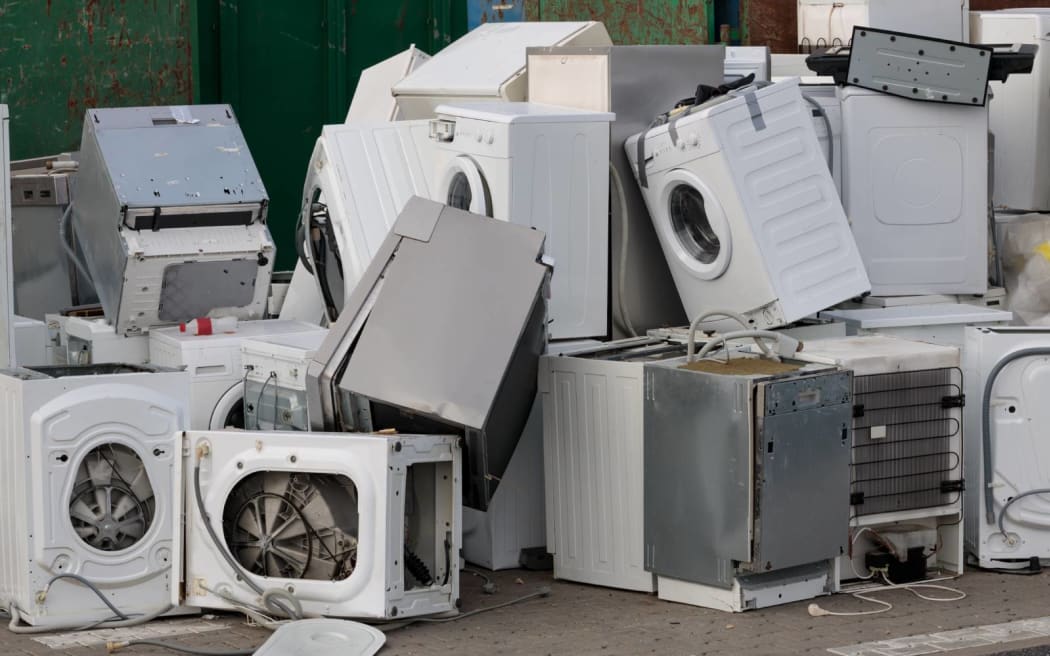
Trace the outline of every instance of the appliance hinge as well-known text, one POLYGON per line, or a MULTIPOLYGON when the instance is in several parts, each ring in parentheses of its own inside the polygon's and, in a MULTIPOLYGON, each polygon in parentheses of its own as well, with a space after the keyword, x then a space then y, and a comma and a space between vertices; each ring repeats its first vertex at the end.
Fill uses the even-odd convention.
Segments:
POLYGON ((962 492, 965 490, 965 486, 963 478, 958 480, 948 480, 940 482, 940 489, 941 493, 962 492))
POLYGON ((965 406, 965 394, 960 394, 958 395, 942 397, 941 406, 943 409, 956 408, 961 408, 965 406))

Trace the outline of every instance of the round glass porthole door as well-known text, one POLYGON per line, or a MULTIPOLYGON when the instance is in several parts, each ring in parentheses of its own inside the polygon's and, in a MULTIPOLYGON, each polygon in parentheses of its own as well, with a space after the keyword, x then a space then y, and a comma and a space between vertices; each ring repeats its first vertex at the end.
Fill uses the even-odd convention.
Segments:
POLYGON ((699 278, 710 280, 717 278, 725 272, 731 258, 732 239, 730 229, 724 209, 710 189, 693 174, 685 170, 676 170, 668 174, 663 193, 664 214, 661 229, 664 233, 664 239, 679 260, 699 278))
POLYGON ((450 164, 445 174, 442 187, 444 191, 443 196, 436 199, 451 207, 491 217, 491 208, 483 174, 477 166, 468 156, 457 156, 450 164))

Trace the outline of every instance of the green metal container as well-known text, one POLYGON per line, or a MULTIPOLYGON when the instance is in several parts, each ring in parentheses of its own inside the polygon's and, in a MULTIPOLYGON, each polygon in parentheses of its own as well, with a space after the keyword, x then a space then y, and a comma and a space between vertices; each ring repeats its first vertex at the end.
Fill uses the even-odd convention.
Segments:
POLYGON ((704 44, 712 41, 712 35, 718 36, 713 24, 714 14, 712 0, 578 0, 527 0, 525 9, 528 20, 560 21, 565 20, 598 20, 604 23, 614 43, 627 45, 644 44, 704 44))
POLYGON ((196 100, 196 0, 166 0, 162 2, 100 0, 34 0, 19 2, 7 2, 0 6, 0 103, 9 104, 12 153, 14 160, 78 149, 85 109, 96 107, 189 104, 196 100))

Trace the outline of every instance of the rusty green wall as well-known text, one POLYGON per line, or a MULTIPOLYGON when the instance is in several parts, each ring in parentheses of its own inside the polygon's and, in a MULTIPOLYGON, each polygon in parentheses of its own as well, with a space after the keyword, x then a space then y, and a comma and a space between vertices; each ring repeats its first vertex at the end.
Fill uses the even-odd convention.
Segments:
POLYGON ((598 20, 604 22, 615 44, 702 44, 710 42, 712 32, 713 0, 526 0, 525 11, 529 20, 598 20))
POLYGON ((17 159, 76 149, 79 144, 84 110, 92 107, 183 104, 195 102, 195 76, 196 0, 30 0, 0 3, 0 103, 9 104, 12 157, 17 159))

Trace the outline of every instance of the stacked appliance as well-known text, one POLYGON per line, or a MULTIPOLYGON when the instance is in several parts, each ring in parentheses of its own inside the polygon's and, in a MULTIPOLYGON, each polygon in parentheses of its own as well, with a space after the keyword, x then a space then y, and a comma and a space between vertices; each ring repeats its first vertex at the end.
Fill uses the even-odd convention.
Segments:
POLYGON ((711 99, 667 118, 664 123, 629 139, 625 145, 687 314, 692 318, 713 310, 737 312, 755 329, 782 326, 869 291, 869 282, 813 125, 810 107, 803 98, 797 80, 791 79, 760 88, 749 87, 711 99))
MULTIPOLYGON (((261 597, 279 605, 293 597, 306 617, 324 616, 392 619, 451 612, 458 608, 461 517, 459 486, 462 462, 456 435, 361 435, 341 433, 189 432, 181 439, 183 503, 187 541, 180 566, 170 569, 186 580, 185 605, 232 610, 261 597)), ((172 602, 180 598, 173 589, 172 602)))
POLYGON ((240 346, 244 372, 243 393, 244 428, 251 430, 295 431, 309 431, 311 424, 308 412, 306 379, 309 365, 329 333, 327 329, 315 328, 307 332, 259 337, 243 340, 240 346))
POLYGON ((798 355, 801 360, 838 366, 853 371, 852 442, 850 462, 850 547, 839 560, 839 579, 872 578, 871 567, 889 567, 887 579, 898 584, 927 578, 927 569, 939 568, 954 575, 963 574, 963 383, 959 348, 881 336, 863 336, 809 341, 798 355))
POLYGON ((275 249, 265 223, 268 197, 231 108, 225 105, 88 109, 82 137, 77 195, 72 214, 77 237, 108 322, 119 335, 141 335, 156 325, 169 325, 205 316, 234 316, 243 320, 264 318, 275 249))
POLYGON ((798 0, 798 40, 800 53, 850 44, 855 26, 865 26, 898 31, 957 42, 970 40, 969 0, 924 0, 918 3, 907 0, 798 0))
POLYGON ((149 362, 149 334, 134 334, 126 335, 115 332, 112 324, 98 314, 97 307, 80 315, 65 316, 61 322, 59 340, 64 350, 63 357, 55 364, 64 363, 79 365, 117 363, 130 364, 145 364, 149 362))
POLYGON ((980 567, 996 569, 1018 569, 1050 559, 1050 473, 1047 468, 1048 446, 1042 429, 1047 405, 1042 386, 1050 361, 1050 330, 1026 327, 971 327, 966 329, 964 368, 966 379, 966 448, 965 471, 970 492, 966 495, 966 548, 980 567))
POLYGON ((848 548, 850 429, 853 398, 851 373, 830 367, 737 354, 728 360, 682 358, 645 364, 644 457, 645 568, 656 575, 659 598, 735 612, 807 599, 838 590, 835 561, 848 548))
POLYGON ((19 366, 45 365, 50 363, 47 352, 48 333, 47 324, 41 321, 15 315, 13 319, 12 329, 15 348, 15 363, 19 366))
POLYGON ((556 355, 545 355, 540 361, 539 388, 543 411, 543 447, 546 493, 547 549, 553 556, 555 578, 643 592, 656 592, 655 576, 645 568, 644 549, 643 475, 644 471, 643 376, 645 363, 684 356, 686 347, 666 340, 642 337, 622 340, 556 355))
POLYGON ((181 581, 174 568, 182 548, 179 489, 181 451, 176 432, 187 427, 188 373, 139 366, 107 365, 23 368, 0 371, 0 390, 6 409, 2 424, 3 471, 0 484, 6 502, 0 506, 0 521, 4 525, 0 589, 0 604, 20 621, 39 626, 70 628, 105 620, 114 614, 99 596, 109 599, 126 614, 166 613, 178 600, 181 581), (70 576, 83 577, 99 589, 98 595, 70 576))
POLYGON ((307 323, 282 320, 259 320, 239 323, 234 332, 196 335, 180 327, 153 328, 148 337, 149 360, 152 365, 186 369, 190 374, 190 392, 191 406, 188 426, 195 430, 219 430, 230 427, 246 428, 247 404, 253 397, 245 392, 249 373, 242 364, 242 344, 249 339, 271 336, 291 336, 324 334, 324 330, 307 323))

